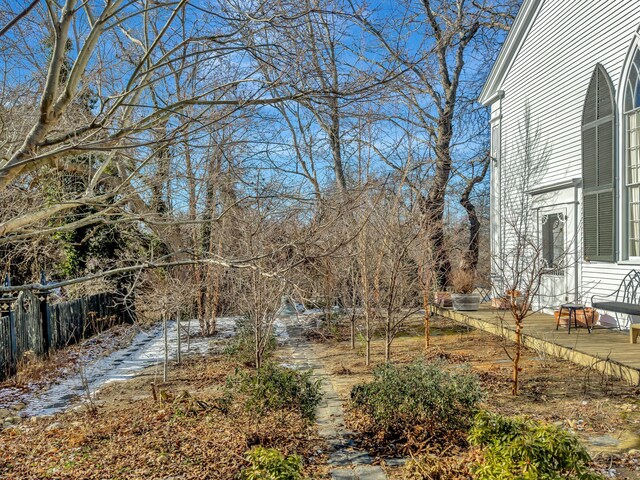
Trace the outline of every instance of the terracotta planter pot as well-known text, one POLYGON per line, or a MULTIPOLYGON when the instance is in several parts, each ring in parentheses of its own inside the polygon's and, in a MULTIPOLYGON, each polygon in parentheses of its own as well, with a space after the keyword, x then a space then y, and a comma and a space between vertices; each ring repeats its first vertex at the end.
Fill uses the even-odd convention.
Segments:
POLYGON ((500 310, 508 310, 509 308, 510 303, 509 298, 505 297, 501 297, 497 298, 493 298, 491 301, 491 307, 500 310))
MULTIPOLYGON (((583 312, 582 310, 576 311, 576 319, 579 326, 587 327, 587 326, 591 325, 592 317, 593 313, 593 325, 597 324, 599 317, 599 313, 590 307, 586 307, 583 312)), ((567 310, 563 310, 559 323, 560 326, 567 326, 569 319, 569 313, 567 310)), ((559 311, 555 311, 554 316, 556 323, 558 323, 559 311)))
POLYGON ((569 318, 569 312, 565 311, 562 312, 562 316, 560 318, 560 312, 558 311, 554 311, 554 316, 556 324, 565 327, 567 326, 569 318))
POLYGON ((435 304, 440 307, 447 308, 449 308, 453 306, 451 294, 448 292, 444 291, 440 291, 435 293, 435 304))
MULTIPOLYGON (((492 299, 492 307, 501 310, 509 310, 511 307, 512 297, 508 296, 497 298, 492 299)), ((516 295, 515 300, 516 305, 522 305, 524 299, 516 295)))

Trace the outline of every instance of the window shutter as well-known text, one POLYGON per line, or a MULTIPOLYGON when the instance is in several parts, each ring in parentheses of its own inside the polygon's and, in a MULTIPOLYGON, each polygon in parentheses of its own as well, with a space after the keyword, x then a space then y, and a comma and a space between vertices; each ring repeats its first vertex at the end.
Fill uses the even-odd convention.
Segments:
POLYGON ((597 146, 598 130, 596 126, 582 131, 582 136, 583 174, 583 189, 598 187, 598 153, 597 146))
POLYGON ((615 150, 615 130, 613 92, 606 71, 598 65, 592 76, 585 100, 582 123, 583 227, 583 247, 585 259, 614 262, 615 257, 615 166, 614 162, 615 150))
POLYGON ((583 244, 584 252, 584 256, 586 260, 595 259, 598 255, 598 214, 598 193, 594 194, 584 194, 583 199, 583 232, 584 240, 583 244))
POLYGON ((598 215, 598 258, 613 261, 614 251, 614 226, 613 215, 614 201, 613 190, 598 193, 598 205, 597 209, 598 215))
POLYGON ((594 74, 592 77, 588 90, 587 96, 585 101, 583 117, 583 125, 589 123, 594 122, 597 118, 597 105, 598 101, 597 88, 597 76, 594 74))
POLYGON ((614 154, 613 134, 614 136, 613 125, 613 117, 606 122, 599 125, 597 131, 598 180, 597 184, 601 187, 606 187, 613 184, 614 174, 614 164, 613 160, 614 154))
POLYGON ((597 79, 598 86, 598 90, 597 94, 598 98, 597 103, 597 118, 603 118, 613 114, 613 110, 612 99, 610 89, 605 72, 600 67, 597 71, 598 81, 597 79))

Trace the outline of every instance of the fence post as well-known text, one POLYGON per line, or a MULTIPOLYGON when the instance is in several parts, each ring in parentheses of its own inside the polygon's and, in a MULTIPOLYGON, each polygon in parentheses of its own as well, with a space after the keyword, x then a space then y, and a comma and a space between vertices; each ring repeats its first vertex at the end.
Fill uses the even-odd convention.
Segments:
MULTIPOLYGON (((42 326, 43 350, 44 356, 48 355, 51 344, 51 338, 49 328, 48 296, 49 292, 46 290, 41 290, 38 298, 40 301, 40 314, 42 326)), ((41 285, 44 286, 47 284, 45 272, 41 271, 41 285)))
MULTIPOLYGON (((15 373, 15 369, 17 368, 18 357, 17 338, 16 323, 15 318, 15 313, 11 311, 11 303, 8 303, 9 323, 9 332, 11 348, 11 356, 9 368, 11 369, 11 374, 15 373)), ((5 279, 4 287, 11 287, 11 281, 9 273, 7 273, 5 279)), ((7 297, 11 297, 16 293, 9 292, 7 297)))

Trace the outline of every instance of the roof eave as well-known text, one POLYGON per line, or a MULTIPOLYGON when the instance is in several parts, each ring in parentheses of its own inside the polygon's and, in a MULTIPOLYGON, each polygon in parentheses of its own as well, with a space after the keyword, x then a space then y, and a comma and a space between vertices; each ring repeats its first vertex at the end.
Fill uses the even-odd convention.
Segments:
POLYGON ((542 0, 525 0, 519 11, 506 39, 478 98, 478 101, 485 106, 489 106, 501 96, 497 95, 512 61, 515 57, 534 19, 542 0))

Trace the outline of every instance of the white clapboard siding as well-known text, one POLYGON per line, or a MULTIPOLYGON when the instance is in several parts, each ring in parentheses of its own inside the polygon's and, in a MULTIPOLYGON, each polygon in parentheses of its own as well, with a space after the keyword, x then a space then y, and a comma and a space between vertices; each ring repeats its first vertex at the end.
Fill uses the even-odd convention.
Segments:
POLYGON ((623 64, 635 33, 640 25, 640 2, 625 0, 595 0, 583 1, 545 0, 542 5, 518 54, 510 67, 502 87, 506 94, 502 102, 504 161, 508 161, 509 148, 517 138, 522 127, 524 105, 529 104, 532 124, 538 129, 550 154, 544 183, 552 183, 560 177, 579 177, 581 173, 581 119, 584 97, 596 63, 601 63, 612 78, 614 88, 618 89, 623 64))
MULTIPOLYGON (((541 141, 536 147, 538 153, 547 151, 546 169, 537 185, 551 185, 566 179, 581 178, 581 119, 586 92, 596 65, 601 63, 611 78, 618 102, 624 65, 631 46, 640 27, 640 0, 542 0, 515 57, 511 58, 506 74, 497 88, 504 92, 504 96, 492 104, 492 117, 501 119, 501 167, 503 172, 517 171, 513 164, 521 161, 517 153, 521 137, 525 106, 529 109, 531 126, 539 135, 541 141)), ((581 262, 579 276, 582 301, 588 301, 593 294, 606 295, 617 289, 624 276, 633 268, 640 269, 640 265, 581 262)), ((508 184, 501 184, 502 210, 508 209, 510 200, 523 192, 509 192, 508 184)), ((500 219, 494 218, 494 229, 500 228, 500 219)), ((618 152, 618 163, 624 160, 623 152, 618 152)))

